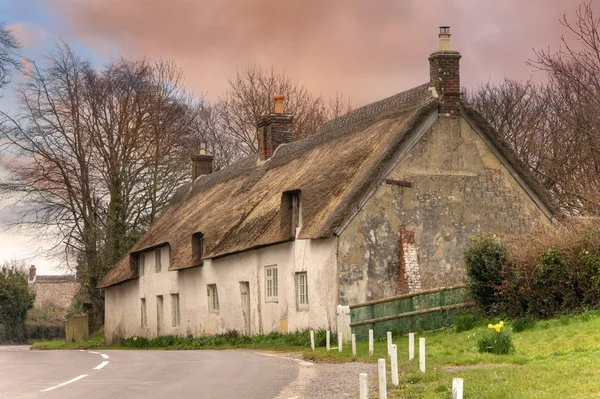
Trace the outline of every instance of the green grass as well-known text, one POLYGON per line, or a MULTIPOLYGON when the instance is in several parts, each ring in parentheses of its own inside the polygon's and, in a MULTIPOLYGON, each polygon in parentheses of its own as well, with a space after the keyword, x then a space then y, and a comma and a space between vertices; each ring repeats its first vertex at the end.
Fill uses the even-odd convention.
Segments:
POLYGON ((100 329, 100 330, 90 336, 89 339, 81 343, 67 342, 63 340, 44 341, 34 342, 32 345, 32 349, 48 350, 65 349, 83 349, 106 348, 116 348, 114 347, 108 347, 104 345, 104 329, 100 329))
MULTIPOLYGON (((477 339, 488 332, 487 325, 481 325, 470 331, 457 333, 451 328, 435 332, 416 334, 416 360, 411 366, 408 361, 408 338, 404 336, 393 338, 398 347, 400 386, 396 388, 388 386, 389 398, 450 398, 452 378, 464 378, 465 398, 514 399, 541 398, 597 398, 600 391, 600 362, 600 312, 594 311, 578 316, 563 316, 558 319, 539 321, 532 328, 512 335, 515 351, 507 355, 496 355, 478 352, 477 339), (426 338, 427 372, 423 375, 418 369, 418 340, 421 336, 426 338), (448 366, 469 366, 462 370, 447 370, 448 366)), ((342 353, 335 351, 326 352, 322 347, 314 352, 305 353, 305 357, 315 360, 342 361, 361 361, 376 362, 378 358, 386 358, 386 340, 376 340, 374 356, 368 357, 368 342, 357 342, 357 357, 353 358, 348 344, 342 353)), ((372 384, 377 384, 377 376, 370 377, 372 384)), ((512 326, 507 322, 506 326, 509 330, 512 326)), ((392 381, 388 375, 388 384, 392 381)))

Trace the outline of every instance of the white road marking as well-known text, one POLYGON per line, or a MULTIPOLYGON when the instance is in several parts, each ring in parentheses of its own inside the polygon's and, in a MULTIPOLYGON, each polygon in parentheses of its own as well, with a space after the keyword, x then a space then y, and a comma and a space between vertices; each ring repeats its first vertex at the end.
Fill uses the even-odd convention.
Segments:
POLYGON ((105 359, 109 359, 109 356, 105 354, 101 354, 101 356, 105 359))
POLYGON ((101 354, 99 352, 91 351, 88 353, 97 354, 101 354))
POLYGON ((66 385, 77 381, 87 376, 87 374, 83 375, 81 375, 73 379, 57 385, 43 390, 40 392, 43 392, 50 391, 55 389, 66 385))
POLYGON ((108 361, 103 361, 103 362, 94 368, 94 370, 99 370, 101 369, 109 363, 108 361))

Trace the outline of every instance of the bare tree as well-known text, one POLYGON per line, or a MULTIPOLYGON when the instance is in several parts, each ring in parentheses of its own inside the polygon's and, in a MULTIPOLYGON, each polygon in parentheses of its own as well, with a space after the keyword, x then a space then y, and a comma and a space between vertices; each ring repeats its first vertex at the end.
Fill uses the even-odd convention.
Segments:
POLYGON ((349 99, 339 94, 327 103, 320 95, 311 94, 306 87, 294 81, 284 74, 277 73, 272 69, 265 69, 258 67, 248 66, 242 71, 238 71, 234 78, 229 81, 230 87, 225 96, 215 107, 219 111, 218 128, 221 134, 232 139, 238 143, 237 148, 243 156, 257 152, 257 122, 261 116, 272 112, 272 96, 277 95, 285 95, 284 106, 286 111, 294 114, 294 130, 296 139, 300 139, 314 133, 316 129, 331 117, 336 117, 350 110, 351 104, 349 99))
POLYGON ((18 54, 18 50, 22 47, 15 37, 12 31, 3 24, 0 24, 0 88, 4 88, 10 81, 13 73, 19 70, 24 66, 18 54))
POLYGON ((594 16, 591 3, 582 3, 576 12, 576 19, 572 23, 565 15, 560 22, 575 39, 574 44, 563 35, 562 48, 555 52, 547 50, 536 51, 534 59, 528 63, 545 74, 546 83, 535 85, 531 81, 522 83, 508 79, 498 85, 484 84, 468 97, 484 115, 551 192, 565 212, 571 214, 597 214, 600 209, 600 116, 597 111, 600 107, 600 35, 598 31, 600 20, 594 16))
POLYGON ((1 112, 0 134, 11 162, 5 162, 5 166, 11 173, 11 179, 0 184, 0 192, 19 192, 30 204, 19 222, 32 224, 38 227, 56 226, 68 256, 75 258, 77 274, 84 287, 82 292, 94 307, 101 319, 103 307, 102 293, 96 288, 100 280, 119 257, 123 255, 161 212, 174 192, 189 176, 188 151, 186 147, 199 104, 181 87, 181 72, 174 64, 159 62, 116 60, 98 71, 64 44, 50 54, 44 67, 33 64, 28 81, 19 88, 20 109, 16 116, 1 112))

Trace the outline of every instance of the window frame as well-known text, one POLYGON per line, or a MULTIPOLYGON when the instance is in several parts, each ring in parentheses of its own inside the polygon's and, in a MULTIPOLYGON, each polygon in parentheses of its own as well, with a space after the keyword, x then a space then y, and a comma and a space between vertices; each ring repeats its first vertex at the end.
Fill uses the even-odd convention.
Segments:
POLYGON ((208 284, 207 287, 208 307, 209 313, 220 313, 220 304, 218 295, 218 291, 217 284, 208 284))
POLYGON ((175 328, 180 327, 181 323, 180 304, 179 297, 179 293, 173 293, 175 294, 171 294, 171 309, 172 323, 172 327, 175 328))
POLYGON ((147 303, 146 298, 140 298, 141 302, 140 307, 141 305, 141 326, 142 328, 146 328, 148 327, 147 314, 147 303))
POLYGON ((162 270, 162 263, 161 256, 162 250, 161 252, 162 247, 161 247, 154 249, 155 261, 155 271, 156 273, 160 273, 162 270))
POLYGON ((296 298, 297 309, 306 309, 309 307, 308 286, 308 280, 306 270, 301 272, 295 272, 296 298))
POLYGON ((278 301, 279 284, 278 277, 278 269, 277 265, 268 265, 264 267, 265 271, 265 302, 272 302, 277 303, 278 301))

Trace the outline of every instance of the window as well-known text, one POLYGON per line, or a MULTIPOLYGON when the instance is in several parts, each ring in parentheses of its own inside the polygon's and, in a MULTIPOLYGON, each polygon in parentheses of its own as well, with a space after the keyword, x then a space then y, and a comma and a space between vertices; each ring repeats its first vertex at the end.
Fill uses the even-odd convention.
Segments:
POLYGON ((266 266, 265 269, 266 302, 277 302, 278 298, 278 280, 277 265, 273 265, 269 266, 266 266))
POLYGON ((201 266, 203 263, 202 258, 204 254, 204 249, 203 234, 198 232, 192 235, 192 258, 193 266, 201 266))
POLYGON ((209 284, 211 285, 207 285, 208 303, 209 307, 209 311, 214 313, 219 312, 220 308, 219 306, 219 302, 217 288, 216 284, 209 284))
POLYGON ((143 276, 145 273, 145 254, 143 253, 141 253, 137 256, 139 256, 138 264, 138 268, 139 276, 143 276))
POLYGON ((301 272, 296 274, 296 290, 297 304, 298 308, 308 308, 308 289, 307 272, 301 272))
POLYGON ((147 327, 147 313, 146 300, 145 298, 141 298, 141 327, 147 327))
POLYGON ((179 298, 179 294, 171 294, 171 305, 172 323, 172 327, 179 327, 180 325, 180 309, 179 298))
POLYGON ((155 260, 155 269, 156 273, 160 273, 162 269, 161 254, 161 248, 158 248, 154 250, 155 260))

